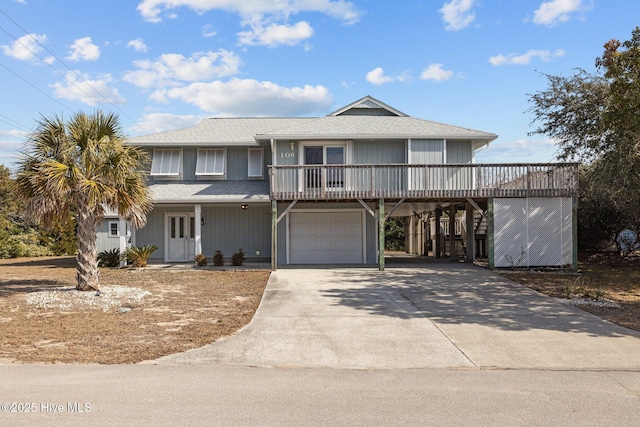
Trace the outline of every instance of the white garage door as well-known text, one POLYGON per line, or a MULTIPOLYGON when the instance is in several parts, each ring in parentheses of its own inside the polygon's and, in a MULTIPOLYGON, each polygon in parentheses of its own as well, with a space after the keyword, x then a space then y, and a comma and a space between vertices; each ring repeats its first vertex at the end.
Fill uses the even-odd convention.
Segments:
POLYGON ((357 264, 364 263, 363 237, 362 222, 362 212, 292 212, 289 216, 289 260, 291 264, 357 264))

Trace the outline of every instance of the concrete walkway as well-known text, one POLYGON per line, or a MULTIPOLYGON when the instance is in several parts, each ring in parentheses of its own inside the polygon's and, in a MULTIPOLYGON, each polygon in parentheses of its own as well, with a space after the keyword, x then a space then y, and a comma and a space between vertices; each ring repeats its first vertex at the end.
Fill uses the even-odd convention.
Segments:
POLYGON ((383 272, 370 268, 316 268, 282 269, 272 274, 261 303, 252 322, 235 335, 205 347, 158 359, 161 364, 202 364, 269 367, 322 367, 352 369, 398 368, 473 368, 477 367, 567 369, 640 369, 640 334, 607 322, 475 266, 454 263, 416 265, 400 264, 383 272))

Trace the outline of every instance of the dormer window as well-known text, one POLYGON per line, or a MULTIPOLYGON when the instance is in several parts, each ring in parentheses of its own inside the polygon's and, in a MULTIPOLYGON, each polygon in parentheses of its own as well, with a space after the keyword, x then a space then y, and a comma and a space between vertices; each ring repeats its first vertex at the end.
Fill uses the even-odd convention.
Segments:
POLYGON ((182 169, 182 149, 154 149, 151 171, 151 176, 172 176, 176 177, 181 175, 182 169))
POLYGON ((196 167, 196 176, 203 176, 224 177, 226 170, 226 163, 225 159, 226 149, 199 149, 198 152, 196 167))

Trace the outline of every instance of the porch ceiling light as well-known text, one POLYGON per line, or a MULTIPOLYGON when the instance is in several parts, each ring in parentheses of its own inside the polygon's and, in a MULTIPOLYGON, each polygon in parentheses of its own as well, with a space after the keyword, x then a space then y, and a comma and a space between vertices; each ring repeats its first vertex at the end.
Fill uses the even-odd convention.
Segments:
POLYGON ((248 209, 248 205, 246 204, 242 204, 241 207, 242 210, 246 210, 248 209))

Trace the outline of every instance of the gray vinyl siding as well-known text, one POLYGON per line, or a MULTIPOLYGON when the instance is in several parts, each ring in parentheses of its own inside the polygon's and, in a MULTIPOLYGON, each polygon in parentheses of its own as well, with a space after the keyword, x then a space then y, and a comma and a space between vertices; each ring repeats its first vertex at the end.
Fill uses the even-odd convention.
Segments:
MULTIPOLYGON (((471 164, 473 159, 472 145, 470 141, 450 141, 448 140, 446 144, 446 152, 447 164, 471 164)), ((452 168, 447 170, 447 184, 449 188, 471 188, 473 185, 473 175, 472 171, 468 169, 452 168)))
POLYGON ((196 171, 197 153, 197 148, 193 147, 187 147, 183 149, 182 163, 183 171, 183 180, 195 180, 196 176, 195 171, 196 171))
MULTIPOLYGON (((271 258, 271 223, 270 204, 264 204, 250 204, 248 210, 242 210, 238 204, 202 205, 202 215, 206 222, 201 226, 202 238, 202 253, 211 260, 215 250, 221 250, 226 258, 230 258, 240 247, 245 251, 247 259, 256 258, 255 250, 261 250, 260 258, 271 258)), ((136 245, 140 246, 148 244, 156 245, 159 249, 154 252, 151 259, 157 262, 165 258, 165 214, 173 212, 188 213, 194 212, 194 205, 176 205, 174 206, 156 206, 147 218, 147 225, 143 228, 136 231, 136 245)))
POLYGON ((442 164, 443 162, 444 140, 411 140, 410 146, 411 152, 409 162, 412 164, 442 164))
MULTIPOLYGON (((187 181, 225 179, 230 180, 248 180, 248 147, 228 147, 226 150, 226 176, 222 178, 218 177, 201 177, 196 176, 196 170, 198 147, 184 147, 182 150, 182 175, 180 178, 172 177, 150 177, 151 181, 183 180, 187 181)), ((271 157, 270 146, 260 145, 263 150, 263 179, 268 179, 268 167, 271 163, 271 157)), ((153 157, 153 148, 144 150, 148 153, 150 161, 153 157)), ((297 158, 291 158, 293 164, 297 163, 297 158)), ((286 146, 287 151, 290 151, 289 144, 287 141, 286 146)), ((181 148, 179 147, 161 147, 164 148, 181 148)), ((151 168, 151 160, 148 167, 151 168)))
POLYGON ((352 108, 340 114, 342 116, 350 115, 353 116, 355 115, 360 116, 397 116, 396 114, 386 109, 380 108, 352 108))
POLYGON ((244 180, 248 179, 248 153, 246 147, 233 147, 231 148, 227 148, 226 153, 226 176, 228 180, 244 180))
POLYGON ((281 141, 276 141, 275 148, 275 156, 276 154, 275 164, 280 165, 298 165, 298 142, 288 141, 283 140, 281 141), (290 142, 294 142, 293 150, 291 150, 290 142))
POLYGON ((120 249, 120 237, 109 237, 108 232, 109 223, 115 221, 119 220, 116 218, 105 218, 102 222, 101 227, 100 225, 96 231, 96 247, 97 253, 114 249, 120 249))
POLYGON ((189 207, 178 207, 170 208, 155 206, 153 210, 147 215, 147 222, 144 227, 134 231, 135 235, 135 246, 154 245, 159 248, 151 255, 150 260, 158 262, 163 260, 165 252, 164 237, 164 216, 165 212, 185 212, 189 211, 189 207))
MULTIPOLYGON (((365 226, 366 264, 373 264, 377 263, 377 227, 375 219, 367 212, 365 212, 365 226)), ((358 203, 297 203, 289 212, 294 212, 299 209, 319 210, 326 209, 332 209, 336 210, 343 209, 360 209, 364 211, 364 208, 358 203)), ((278 224, 278 246, 277 251, 278 265, 285 265, 287 260, 287 220, 285 216, 278 224)), ((278 203, 278 215, 282 214, 289 204, 287 203, 278 203)), ((375 203, 368 203, 369 207, 374 210, 376 209, 375 203)))
POLYGON ((271 219, 270 204, 265 203, 260 205, 250 204, 247 210, 242 210, 239 205, 202 206, 202 214, 205 219, 205 223, 202 227, 202 245, 203 253, 210 259, 213 255, 215 250, 221 250, 225 258, 230 258, 240 247, 245 252, 247 259, 256 258, 255 250, 261 251, 260 258, 271 258, 271 219))
POLYGON ((377 140, 373 141, 357 140, 353 142, 353 164, 389 164, 406 163, 406 158, 405 154, 406 148, 406 144, 405 140, 377 140))
POLYGON ((463 141, 451 140, 447 140, 446 145, 446 164, 468 164, 472 163, 473 155, 472 145, 471 141, 467 140, 463 141))

